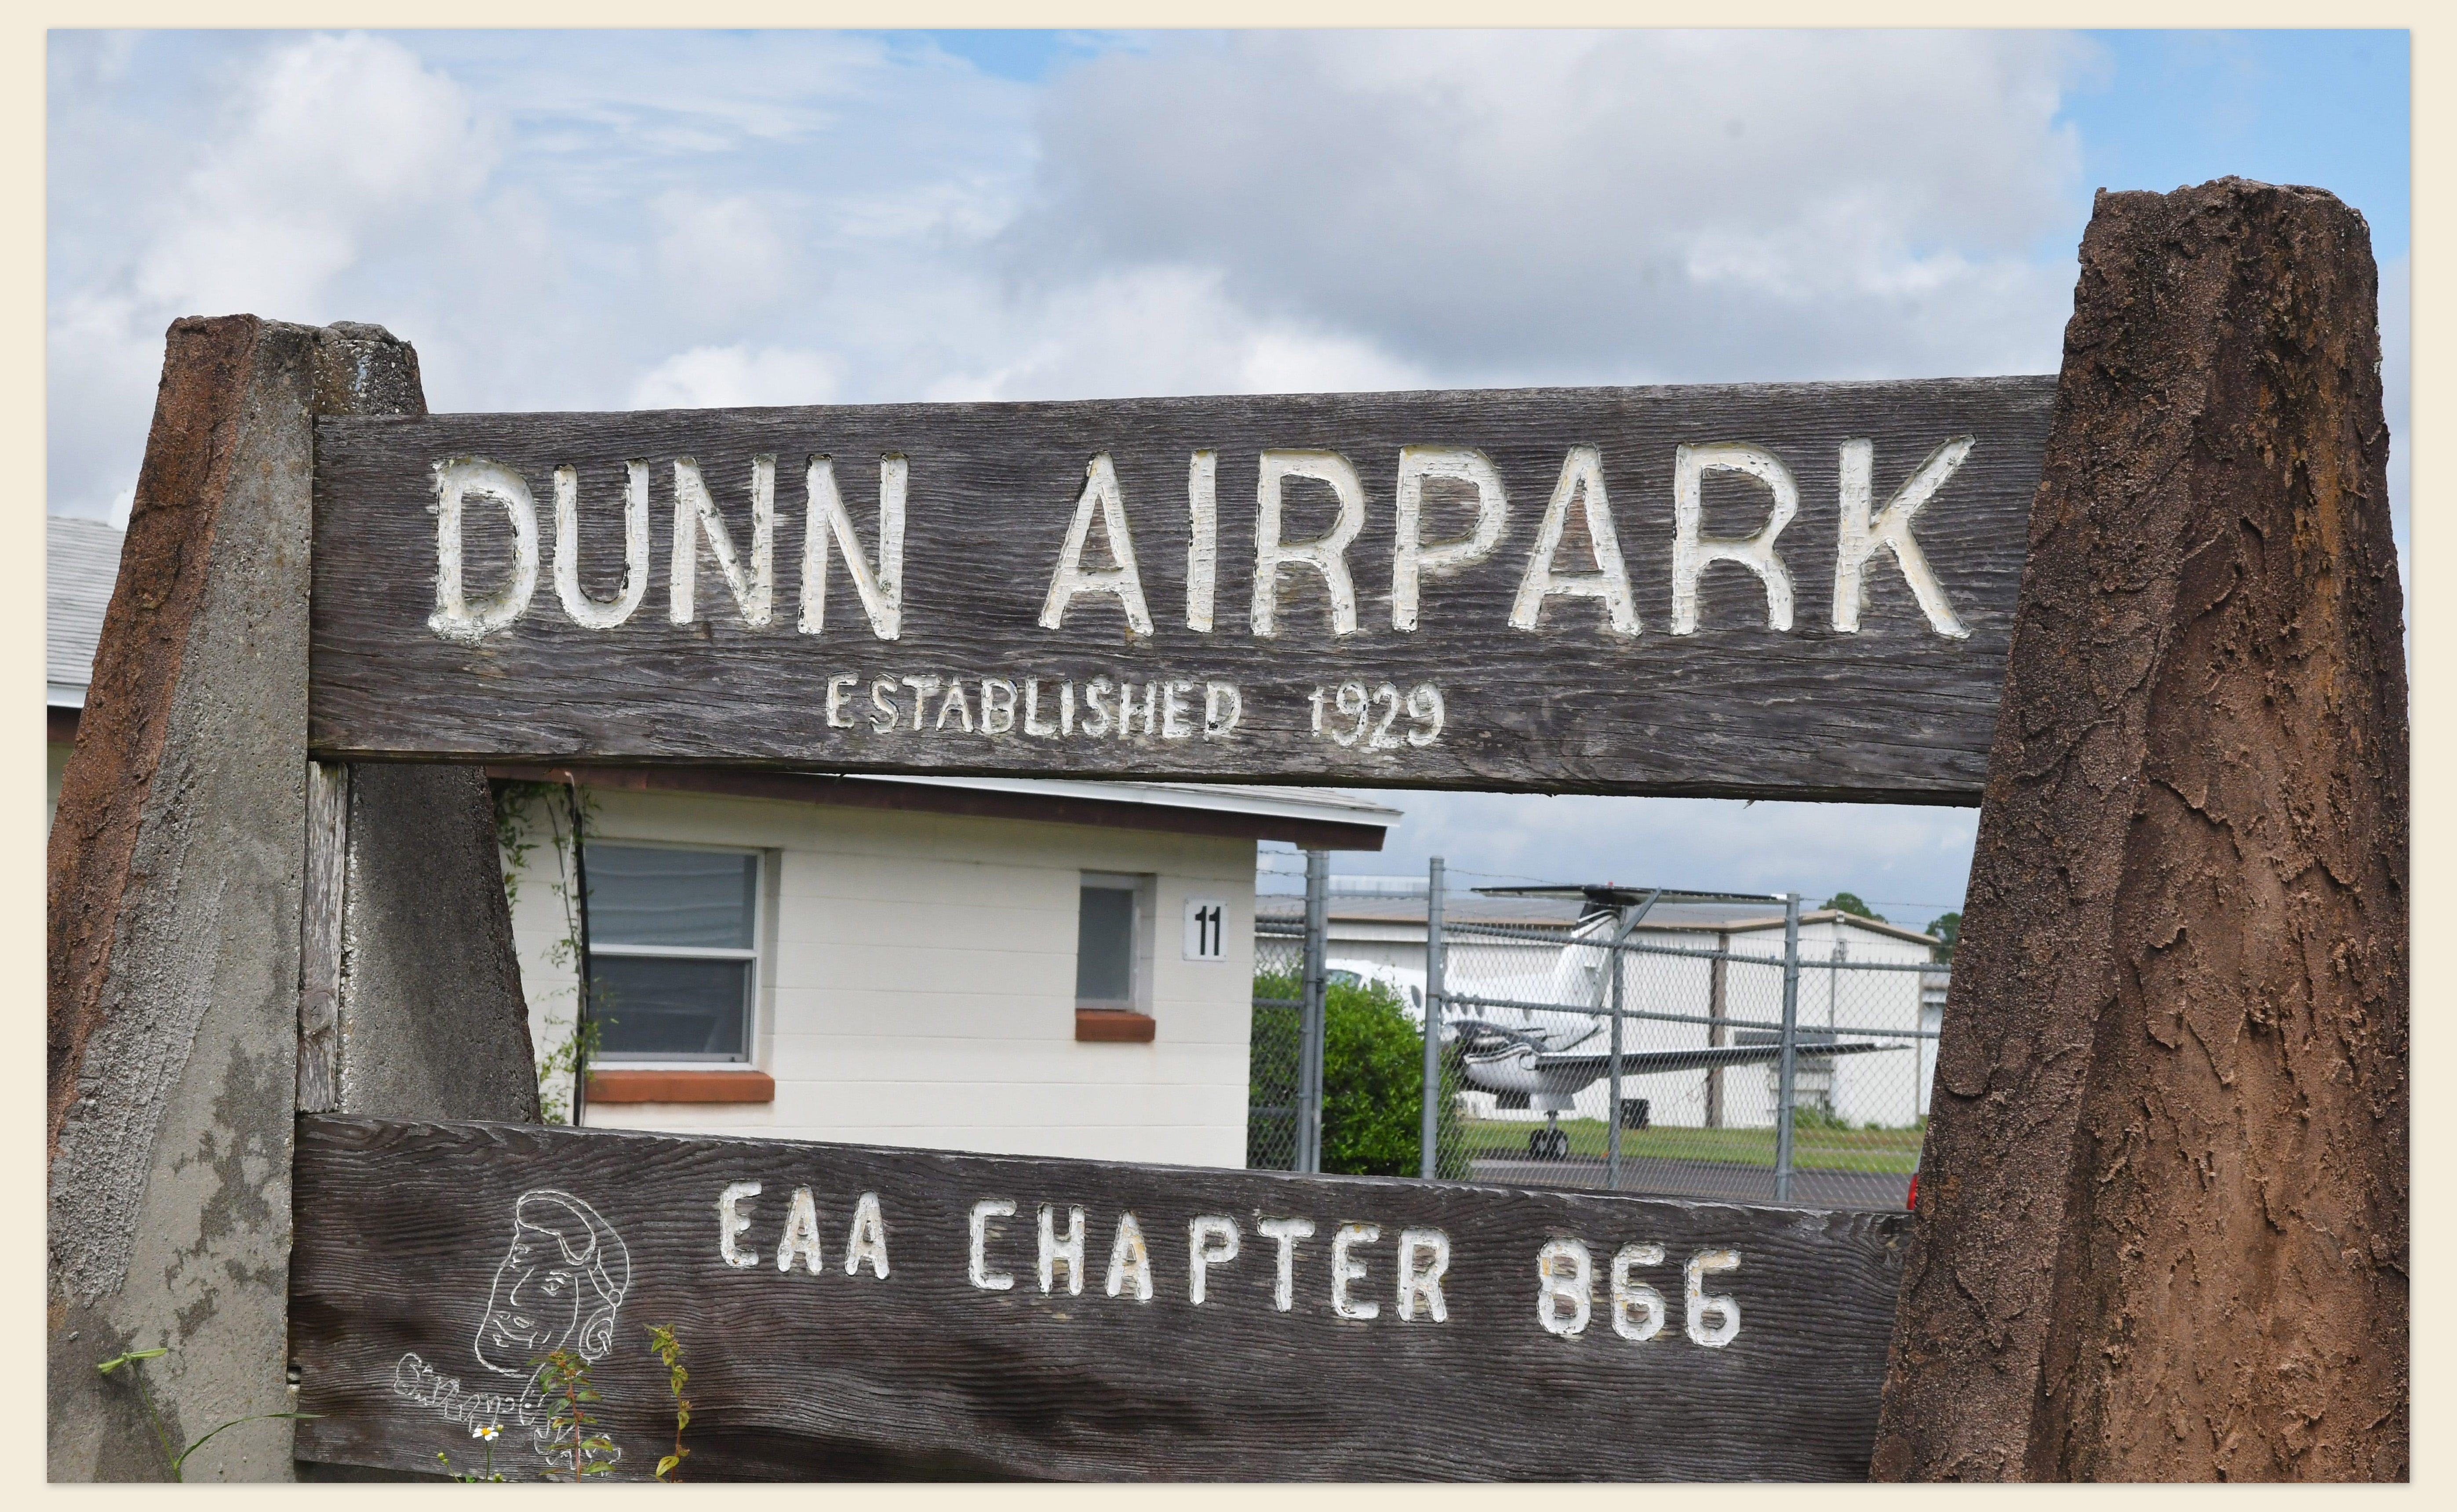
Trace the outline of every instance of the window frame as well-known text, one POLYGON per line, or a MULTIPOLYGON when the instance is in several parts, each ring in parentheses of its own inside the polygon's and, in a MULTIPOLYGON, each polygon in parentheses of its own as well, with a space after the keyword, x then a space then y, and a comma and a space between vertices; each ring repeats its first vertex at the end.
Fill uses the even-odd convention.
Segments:
POLYGON ((1078 872, 1076 969, 1079 981, 1082 968, 1082 894, 1087 890, 1125 891, 1130 900, 1127 938, 1127 993, 1123 999, 1073 997, 1077 1011, 1147 1014, 1153 965, 1151 959, 1156 878, 1150 875, 1084 869, 1078 872))
POLYGON ((754 866, 749 948, 659 946, 600 943, 594 927, 589 930, 590 983, 595 981, 593 963, 598 956, 645 959, 720 960, 749 962, 740 1052, 725 1055, 690 1055, 601 1050, 589 1058, 592 1068, 630 1071, 747 1071, 758 1069, 765 1016, 762 1007, 768 989, 766 965, 771 888, 774 872, 768 849, 753 847, 640 839, 610 835, 592 835, 586 844, 612 848, 750 857, 754 866))

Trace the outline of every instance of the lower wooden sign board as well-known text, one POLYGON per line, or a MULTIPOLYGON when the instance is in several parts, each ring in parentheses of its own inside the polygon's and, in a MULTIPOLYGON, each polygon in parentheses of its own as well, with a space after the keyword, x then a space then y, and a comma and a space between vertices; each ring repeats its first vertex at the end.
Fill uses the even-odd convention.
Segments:
POLYGON ((291 1312, 302 1460, 427 1472, 494 1467, 515 1481, 571 1477, 537 1373, 552 1350, 587 1360, 606 1445, 585 1456, 615 1480, 647 1480, 676 1436, 671 1402, 648 1330, 669 1325, 683 1343, 692 1408, 682 1480, 1865 1480, 1908 1228, 1901 1216, 1448 1184, 521 1126, 308 1116, 298 1144, 291 1312))

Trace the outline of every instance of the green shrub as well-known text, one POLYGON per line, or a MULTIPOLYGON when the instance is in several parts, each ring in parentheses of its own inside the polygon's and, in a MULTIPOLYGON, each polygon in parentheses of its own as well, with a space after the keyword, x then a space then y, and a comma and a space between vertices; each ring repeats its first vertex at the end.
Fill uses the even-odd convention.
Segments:
MULTIPOLYGON (((1327 990, 1326 1004, 1322 1170, 1333 1174, 1414 1176, 1420 1168, 1424 1041, 1396 997, 1381 984, 1350 985, 1333 982, 1327 990)), ((1297 1080, 1297 1010, 1258 1010, 1251 1052, 1251 1102, 1265 1106, 1294 1104, 1297 1080)), ((1454 1097, 1443 1097, 1437 1114, 1437 1175, 1463 1180, 1470 1173, 1454 1097)), ((1295 973, 1264 973, 1255 978, 1255 997, 1300 999, 1303 984, 1295 973)), ((1458 1051, 1454 1045, 1444 1050, 1443 1082, 1459 1085, 1458 1051)))

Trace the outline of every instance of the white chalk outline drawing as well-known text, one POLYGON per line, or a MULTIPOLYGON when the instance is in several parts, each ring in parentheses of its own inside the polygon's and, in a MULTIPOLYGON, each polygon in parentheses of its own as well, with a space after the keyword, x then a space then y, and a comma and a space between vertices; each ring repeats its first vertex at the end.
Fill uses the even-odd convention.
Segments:
MULTIPOLYGON (((567 1191, 541 1188, 521 1194, 515 1204, 510 1243, 495 1273, 485 1310, 471 1346, 474 1359, 497 1377, 526 1377, 518 1392, 466 1390, 459 1379, 438 1372, 413 1352, 403 1355, 393 1373, 393 1391, 435 1409, 446 1420, 475 1427, 517 1421, 530 1429, 536 1451, 552 1465, 570 1471, 571 1453, 553 1448, 549 1420, 556 1406, 539 1391, 540 1360, 550 1352, 568 1347, 592 1364, 612 1351, 617 1313, 630 1287, 629 1245, 589 1204, 567 1191)), ((609 1463, 620 1460, 622 1451, 610 1446, 590 1456, 609 1463)))

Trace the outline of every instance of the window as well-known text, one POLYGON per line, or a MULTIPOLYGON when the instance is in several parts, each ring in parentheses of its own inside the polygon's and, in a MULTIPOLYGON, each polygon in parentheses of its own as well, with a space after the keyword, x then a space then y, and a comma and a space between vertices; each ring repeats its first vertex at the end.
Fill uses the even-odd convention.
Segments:
POLYGON ((1078 1008, 1131 1011, 1138 1008, 1138 957, 1144 953, 1141 949, 1143 889, 1136 878, 1087 874, 1083 879, 1080 895, 1076 997, 1078 1008))
POLYGON ((587 847, 592 1015, 600 1028, 600 1056, 606 1060, 749 1061, 757 985, 756 930, 761 863, 757 854, 591 843, 587 847))

